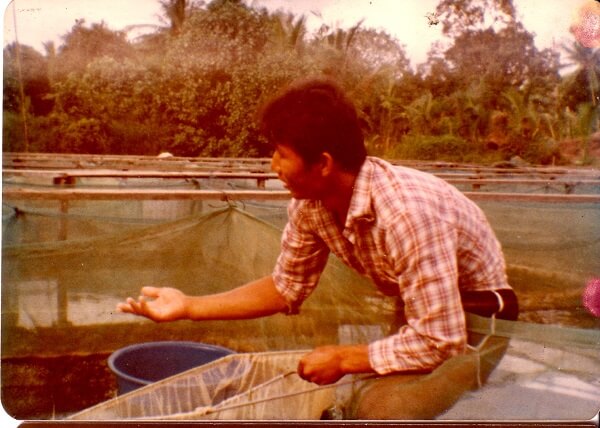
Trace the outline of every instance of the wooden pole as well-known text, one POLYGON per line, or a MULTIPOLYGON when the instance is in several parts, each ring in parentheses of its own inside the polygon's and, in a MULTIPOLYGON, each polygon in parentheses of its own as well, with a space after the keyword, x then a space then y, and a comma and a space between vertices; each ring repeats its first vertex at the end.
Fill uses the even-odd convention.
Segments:
POLYGON ((13 20, 15 36, 15 50, 17 69, 19 86, 20 98, 20 107, 23 124, 24 139, 25 147, 25 152, 29 152, 29 138, 28 133, 27 114, 25 106, 25 98, 23 81, 20 46, 18 38, 17 28, 16 9, 16 1, 12 1, 13 11, 13 20))

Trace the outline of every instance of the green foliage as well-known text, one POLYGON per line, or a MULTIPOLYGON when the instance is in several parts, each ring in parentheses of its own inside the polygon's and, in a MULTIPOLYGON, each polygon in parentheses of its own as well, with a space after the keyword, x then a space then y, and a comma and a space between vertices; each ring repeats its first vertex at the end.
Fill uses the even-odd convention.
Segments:
POLYGON ((477 148, 467 141, 459 137, 451 135, 441 135, 437 136, 431 135, 407 135, 402 140, 392 151, 391 157, 399 159, 407 159, 436 160, 454 162, 464 162, 472 160, 477 148))
POLYGON ((87 25, 79 19, 58 48, 48 43, 45 57, 26 46, 21 47, 22 79, 18 76, 16 44, 4 49, 4 150, 53 151, 153 155, 165 150, 180 156, 268 156, 270 151, 256 129, 255 116, 262 102, 284 84, 303 76, 328 75, 339 81, 357 103, 370 153, 384 156, 435 160, 486 162, 518 155, 533 163, 543 163, 553 156, 560 138, 583 138, 598 120, 589 114, 598 95, 597 52, 571 47, 568 55, 578 70, 561 80, 556 52, 549 50, 537 51, 532 36, 517 20, 511 0, 440 0, 437 12, 451 43, 432 50, 428 62, 413 71, 402 44, 386 32, 365 27, 362 21, 347 29, 324 25, 312 35, 307 31, 305 17, 260 9, 240 0, 215 0, 208 2, 185 0, 158 0, 164 9, 166 26, 131 43, 125 31, 111 31, 104 23, 87 25), (27 145, 24 138, 25 126, 30 134, 27 145), (20 94, 19 82, 23 81, 24 97, 20 94))
POLYGON ((488 27, 492 23, 508 23, 515 22, 515 10, 512 0, 440 0, 436 8, 436 14, 441 21, 444 34, 455 36, 488 27))
POLYGON ((8 152, 17 152, 25 150, 23 131, 23 123, 20 115, 19 114, 9 110, 4 110, 3 115, 3 126, 2 139, 3 151, 8 152))
POLYGON ((568 62, 567 66, 575 67, 574 71, 566 76, 561 86, 561 95, 564 104, 572 109, 576 109, 578 104, 590 102, 595 105, 599 105, 600 95, 600 49, 587 48, 575 42, 572 46, 564 45, 563 48, 567 55, 568 62))
POLYGON ((109 57, 118 60, 123 60, 133 55, 133 47, 128 43, 125 32, 111 31, 104 22, 91 24, 89 28, 85 26, 85 21, 82 19, 77 21, 69 33, 63 37, 64 41, 57 53, 49 57, 49 77, 51 81, 61 80, 72 74, 81 75, 86 69, 88 64, 97 58, 109 57))
POLYGON ((74 121, 57 120, 58 126, 53 129, 54 133, 54 138, 58 145, 58 152, 103 154, 108 152, 109 143, 107 138, 105 126, 102 122, 95 118, 81 118, 74 121))
POLYGON ((20 93, 20 81, 23 81, 23 90, 27 98, 24 102, 27 110, 36 115, 47 115, 52 108, 52 102, 46 97, 50 90, 50 82, 48 76, 48 65, 44 57, 32 48, 27 46, 19 46, 14 42, 5 48, 3 54, 3 109, 15 112, 20 110, 22 103, 20 93))

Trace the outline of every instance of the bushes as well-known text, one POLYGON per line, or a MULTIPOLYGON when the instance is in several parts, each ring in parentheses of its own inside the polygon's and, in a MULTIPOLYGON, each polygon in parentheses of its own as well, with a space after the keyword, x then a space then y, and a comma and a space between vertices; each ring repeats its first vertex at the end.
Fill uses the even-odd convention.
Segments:
POLYGON ((498 161, 509 160, 514 156, 519 156, 529 163, 546 165, 554 163, 564 163, 557 143, 551 140, 534 140, 525 145, 525 149, 518 153, 508 150, 508 148, 492 150, 481 146, 477 146, 463 138, 449 134, 437 136, 433 135, 407 135, 388 152, 382 155, 386 157, 396 159, 411 159, 420 160, 491 164, 498 161))
MULTIPOLYGON (((304 18, 268 12, 237 1, 216 0, 191 7, 175 32, 159 31, 134 43, 98 24, 88 29, 80 22, 74 27, 65 44, 45 55, 29 55, 34 59, 26 64, 44 71, 49 77, 50 88, 41 95, 26 84, 26 100, 19 99, 15 78, 14 49, 5 48, 4 150, 83 152, 148 155, 166 151, 182 156, 265 156, 270 154, 255 126, 255 114, 263 99, 285 84, 299 77, 327 74, 337 79, 357 103, 370 153, 387 157, 476 162, 506 159, 517 155, 532 163, 551 162, 557 155, 546 142, 582 136, 591 131, 586 112, 561 109, 552 90, 554 63, 533 49, 527 36, 528 54, 521 58, 521 48, 509 49, 514 41, 513 33, 478 32, 466 41, 479 43, 476 47, 458 38, 454 49, 432 55, 426 67, 412 71, 402 45, 386 33, 361 27, 361 22, 348 31, 324 26, 309 38, 304 18), (489 38, 508 50, 505 54, 516 59, 521 75, 529 69, 523 65, 542 61, 543 67, 518 86, 505 79, 496 80, 498 69, 492 68, 489 75, 478 74, 463 65, 461 74, 447 64, 450 57, 456 64, 471 63, 470 51, 487 52, 482 46, 489 38), (22 101, 28 116, 29 138, 26 144, 21 120, 17 115, 22 101), (493 115, 502 114, 504 121, 494 126, 493 115)), ((517 28, 516 35, 526 36, 517 28)), ((506 64, 494 62, 500 68, 506 64)))
POLYGON ((107 134, 105 125, 95 118, 81 118, 75 121, 61 122, 58 129, 55 128, 55 136, 58 148, 62 152, 99 154, 108 153, 109 141, 107 134))
POLYGON ((407 135, 392 149, 389 157, 401 159, 436 160, 440 160, 452 162, 463 162, 472 160, 474 153, 478 150, 471 143, 459 137, 451 135, 443 135, 439 136, 433 135, 407 135))

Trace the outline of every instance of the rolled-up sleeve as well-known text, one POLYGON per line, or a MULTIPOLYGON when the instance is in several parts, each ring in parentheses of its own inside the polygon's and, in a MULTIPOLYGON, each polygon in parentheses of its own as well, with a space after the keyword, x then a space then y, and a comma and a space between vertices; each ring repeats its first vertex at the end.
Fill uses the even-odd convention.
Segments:
POLYGON ((306 217, 300 207, 301 201, 292 200, 288 208, 288 221, 283 232, 281 242, 281 251, 272 274, 276 288, 288 304, 288 313, 293 314, 298 312, 301 304, 312 292, 316 286, 328 259, 329 249, 325 244, 316 234, 312 233, 310 225, 311 219, 306 217))
POLYGON ((394 270, 397 276, 400 295, 403 301, 407 324, 401 327, 397 333, 369 344, 369 355, 371 366, 380 374, 395 372, 433 369, 449 357, 464 350, 466 343, 466 324, 458 287, 457 242, 456 232, 453 227, 435 216, 425 215, 417 210, 409 212, 398 213, 386 235, 388 253, 394 262, 394 270))

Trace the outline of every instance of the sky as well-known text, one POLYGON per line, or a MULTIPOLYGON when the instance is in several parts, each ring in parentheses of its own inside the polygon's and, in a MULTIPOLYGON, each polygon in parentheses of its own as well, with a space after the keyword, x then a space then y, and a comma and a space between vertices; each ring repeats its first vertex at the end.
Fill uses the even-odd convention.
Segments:
MULTIPOLYGON (((413 65, 424 62, 432 43, 441 38, 441 25, 430 25, 426 15, 435 11, 438 0, 245 0, 248 3, 271 9, 293 12, 296 16, 305 15, 309 29, 317 28, 323 24, 338 28, 348 28, 364 19, 363 26, 387 31, 403 44, 413 65)), ((76 20, 83 18, 88 25, 104 21, 111 30, 120 30, 127 26, 137 24, 160 24, 161 8, 158 0, 12 0, 0 0, 4 10, 3 30, 4 34, 4 46, 14 41, 17 35, 20 44, 29 45, 44 54, 43 42, 54 41, 56 47, 60 46, 63 36, 70 31, 76 20), (16 35, 14 22, 16 17, 16 35)), ((520 20, 527 30, 536 34, 535 42, 538 49, 556 46, 574 40, 568 29, 573 20, 574 12, 582 0, 513 0, 520 20)))

